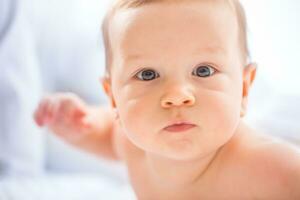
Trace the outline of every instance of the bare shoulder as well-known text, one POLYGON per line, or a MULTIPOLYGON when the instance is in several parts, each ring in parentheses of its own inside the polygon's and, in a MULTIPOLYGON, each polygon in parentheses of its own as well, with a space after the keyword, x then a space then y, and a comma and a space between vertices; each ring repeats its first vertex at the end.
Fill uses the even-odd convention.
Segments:
POLYGON ((300 148, 286 142, 282 140, 265 135, 259 135, 253 134, 249 139, 251 141, 247 147, 244 152, 246 163, 250 176, 255 177, 253 180, 256 181, 256 188, 257 192, 261 192, 267 195, 279 197, 280 196, 285 199, 300 199, 300 148))

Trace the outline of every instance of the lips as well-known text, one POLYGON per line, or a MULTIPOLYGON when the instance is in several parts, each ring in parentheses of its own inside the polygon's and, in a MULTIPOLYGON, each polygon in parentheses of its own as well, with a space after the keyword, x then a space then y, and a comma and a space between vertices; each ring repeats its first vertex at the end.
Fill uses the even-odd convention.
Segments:
POLYGON ((195 127, 196 125, 189 123, 175 123, 173 124, 168 126, 163 129, 169 132, 182 132, 186 131, 195 127))

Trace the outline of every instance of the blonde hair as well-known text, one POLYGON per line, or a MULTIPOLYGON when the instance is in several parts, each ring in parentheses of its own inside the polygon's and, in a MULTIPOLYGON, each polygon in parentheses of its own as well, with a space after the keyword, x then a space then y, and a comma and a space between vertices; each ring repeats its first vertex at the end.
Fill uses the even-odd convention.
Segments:
MULTIPOLYGON (((102 33, 105 51, 105 66, 106 76, 109 76, 110 72, 110 67, 112 64, 113 57, 112 50, 110 42, 109 33, 109 29, 110 21, 114 15, 118 10, 132 8, 137 8, 147 4, 161 2, 168 2, 172 3, 188 1, 204 1, 202 0, 115 0, 112 6, 105 16, 102 25, 102 33)), ((244 9, 239 0, 225 0, 234 11, 236 15, 239 28, 239 40, 241 44, 240 46, 242 51, 243 61, 245 65, 248 60, 249 56, 248 44, 247 39, 247 24, 246 17, 244 9)), ((216 0, 219 1, 221 0, 216 0)))

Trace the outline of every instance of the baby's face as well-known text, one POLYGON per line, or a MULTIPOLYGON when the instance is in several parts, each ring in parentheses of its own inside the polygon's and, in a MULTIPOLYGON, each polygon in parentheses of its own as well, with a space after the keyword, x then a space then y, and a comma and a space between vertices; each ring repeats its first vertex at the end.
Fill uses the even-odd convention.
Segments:
POLYGON ((188 3, 175 3, 170 5, 162 3, 155 3, 136 8, 118 12, 111 22, 110 34, 112 39, 113 63, 111 74, 111 99, 115 102, 121 123, 129 139, 137 146, 146 151, 176 159, 190 159, 207 154, 218 149, 232 137, 240 121, 243 97, 243 69, 240 50, 238 43, 238 26, 234 12, 225 4, 207 1, 188 3), (194 125, 178 127, 190 129, 175 132, 166 128, 170 125, 181 122, 194 125))

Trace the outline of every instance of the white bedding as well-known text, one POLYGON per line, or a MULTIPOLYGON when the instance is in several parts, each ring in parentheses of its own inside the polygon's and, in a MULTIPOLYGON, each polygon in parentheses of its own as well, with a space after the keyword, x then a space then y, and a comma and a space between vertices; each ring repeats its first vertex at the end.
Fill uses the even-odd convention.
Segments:
POLYGON ((50 175, 34 178, 12 178, 0 180, 0 200, 131 200, 136 199, 132 190, 128 183, 122 183, 102 176, 82 174, 59 175, 50 175))

